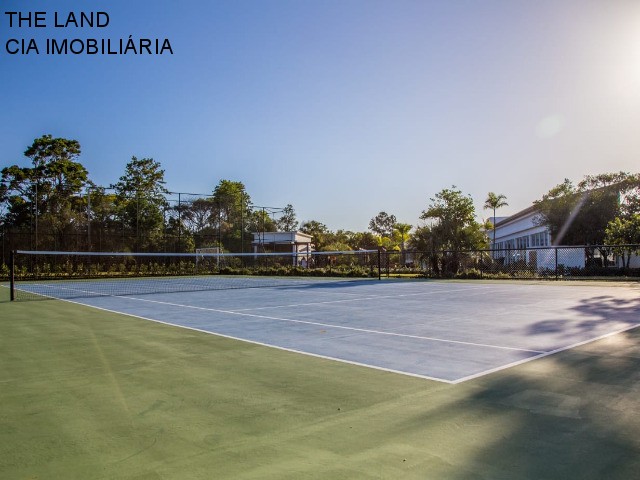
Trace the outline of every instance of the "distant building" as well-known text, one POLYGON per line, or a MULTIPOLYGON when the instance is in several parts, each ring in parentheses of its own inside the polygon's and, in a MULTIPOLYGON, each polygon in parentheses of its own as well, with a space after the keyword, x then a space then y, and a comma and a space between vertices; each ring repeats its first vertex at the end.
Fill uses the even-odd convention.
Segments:
MULTIPOLYGON (((495 244, 493 230, 487 231, 491 244, 492 256, 496 260, 506 264, 524 262, 527 266, 540 269, 554 269, 557 262, 565 267, 572 267, 585 268, 587 259, 586 251, 580 248, 562 248, 558 250, 558 259, 554 249, 544 247, 553 247, 553 240, 547 226, 538 224, 535 219, 540 213, 534 205, 508 217, 496 217, 495 228, 495 244)), ((609 259, 609 266, 623 267, 622 259, 616 256, 609 259)), ((630 267, 640 268, 640 257, 633 255, 630 263, 630 267)), ((599 258, 600 252, 596 251, 595 258, 599 258)))
POLYGON ((508 217, 497 217, 495 225, 495 244, 494 242, 494 231, 488 231, 492 245, 492 249, 524 249, 530 247, 542 247, 552 245, 551 236, 548 229, 545 225, 538 225, 535 220, 536 216, 540 213, 535 209, 535 205, 528 208, 508 217))
MULTIPOLYGON (((551 249, 537 248, 535 247, 552 247, 552 238, 547 226, 537 224, 536 217, 540 214, 534 205, 508 217, 503 217, 495 223, 495 244, 493 231, 488 232, 491 242, 491 248, 493 252, 493 258, 505 264, 509 264, 518 262, 537 269, 555 269, 556 261, 555 251, 551 249)), ((561 263, 567 267, 584 267, 586 263, 586 256, 583 249, 562 251, 561 263)))
POLYGON ((254 253, 292 253, 292 265, 298 265, 306 258, 306 254, 313 251, 312 236, 296 231, 290 232, 253 232, 253 238, 252 245, 254 253))

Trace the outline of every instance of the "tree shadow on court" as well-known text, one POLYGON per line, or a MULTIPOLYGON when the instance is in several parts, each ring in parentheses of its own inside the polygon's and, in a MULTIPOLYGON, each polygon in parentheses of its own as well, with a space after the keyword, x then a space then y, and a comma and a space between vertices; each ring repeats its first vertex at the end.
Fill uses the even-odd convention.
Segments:
POLYGON ((566 318, 546 319, 536 322, 527 328, 527 335, 559 334, 565 338, 581 341, 585 340, 584 335, 593 333, 598 336, 609 332, 605 329, 609 327, 614 331, 640 324, 640 298, 630 299, 623 299, 607 295, 582 299, 579 304, 567 310, 570 314, 566 318))
MULTIPOLYGON (((640 327, 602 340, 451 387, 455 400, 406 419, 396 427, 408 438, 428 438, 429 442, 423 443, 425 478, 470 479, 550 479, 637 479, 640 471, 640 379, 640 327)), ((596 307, 590 303, 583 306, 590 311, 594 308, 608 314, 611 302, 606 298, 603 305, 596 307)), ((631 308, 637 301, 616 308, 631 308)))

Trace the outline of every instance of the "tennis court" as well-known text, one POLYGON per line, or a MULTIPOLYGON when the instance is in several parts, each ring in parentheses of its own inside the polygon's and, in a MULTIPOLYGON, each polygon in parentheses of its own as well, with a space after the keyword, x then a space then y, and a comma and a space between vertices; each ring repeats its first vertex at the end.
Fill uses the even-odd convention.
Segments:
POLYGON ((498 282, 457 282, 374 280, 329 281, 324 279, 243 279, 243 286, 261 288, 235 288, 235 277, 220 277, 215 290, 201 288, 197 277, 177 279, 135 279, 21 283, 20 290, 162 323, 314 356, 450 383, 457 383, 546 356, 610 335, 640 326, 640 290, 637 284, 578 284, 498 282))
POLYGON ((427 281, 237 278, 221 276, 208 279, 207 289, 198 277, 17 282, 18 301, 10 302, 7 288, 0 289, 0 404, 0 478, 174 478, 463 479, 469 478, 586 480, 635 478, 640 464, 638 389, 640 358, 637 323, 640 309, 640 285, 634 283, 431 282, 427 281), (254 279, 261 288, 240 288, 254 279), (65 301, 48 300, 44 295, 62 297, 65 301), (41 294, 23 296, 28 288, 41 294))

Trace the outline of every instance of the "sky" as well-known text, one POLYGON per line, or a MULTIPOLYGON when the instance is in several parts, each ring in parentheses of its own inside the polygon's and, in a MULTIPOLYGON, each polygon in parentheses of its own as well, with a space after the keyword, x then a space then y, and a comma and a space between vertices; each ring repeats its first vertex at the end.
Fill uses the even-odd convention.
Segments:
POLYGON ((0 167, 30 164, 22 153, 44 133, 80 141, 82 162, 97 185, 115 184, 132 156, 153 158, 162 164, 168 189, 177 192, 210 193, 221 179, 243 182, 255 205, 278 207, 293 204, 299 221, 318 220, 333 230, 366 231, 370 219, 382 210, 415 227, 437 192, 454 186, 474 199, 479 221, 492 215, 482 207, 489 191, 506 195, 509 205, 496 212, 502 217, 520 211, 566 178, 578 182, 584 175, 617 171, 640 172, 640 2, 636 0, 185 0, 92 1, 0 0, 0 167), (173 54, 152 55, 46 54, 46 39, 112 39, 113 45, 130 38, 136 43, 142 38, 169 40, 173 54), (109 23, 103 27, 55 27, 67 20, 69 12, 107 12, 109 23), (18 23, 12 12, 44 12, 43 27, 18 23), (34 40, 39 52, 9 54, 20 44, 11 40, 34 40))

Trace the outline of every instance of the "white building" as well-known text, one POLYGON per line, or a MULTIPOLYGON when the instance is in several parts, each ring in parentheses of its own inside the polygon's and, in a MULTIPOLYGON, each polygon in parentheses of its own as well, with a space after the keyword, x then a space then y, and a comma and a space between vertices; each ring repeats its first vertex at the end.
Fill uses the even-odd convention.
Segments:
POLYGON ((307 253, 313 252, 312 236, 310 235, 295 231, 289 232, 253 232, 253 238, 252 245, 254 253, 272 252, 287 253, 292 253, 292 262, 294 266, 300 263, 307 253))
MULTIPOLYGON (((527 266, 542 269, 555 269, 555 264, 570 268, 574 267, 581 268, 586 266, 587 258, 584 248, 559 247, 558 249, 542 247, 553 247, 553 241, 546 225, 539 225, 536 219, 538 212, 534 205, 508 217, 495 217, 495 244, 493 230, 488 232, 493 252, 493 258, 505 264, 524 262, 527 266)), ((622 256, 609 257, 609 266, 618 267, 624 267, 622 256)), ((629 264, 629 268, 640 268, 640 256, 632 255, 629 264)), ((600 252, 596 250, 593 258, 599 258, 600 252)))
POLYGON ((561 259, 556 259, 556 250, 542 247, 552 247, 552 240, 548 228, 544 225, 539 225, 536 218, 539 214, 534 205, 511 216, 496 218, 495 229, 495 243, 493 230, 488 232, 493 252, 493 258, 506 264, 522 262, 529 267, 554 270, 557 262, 567 267, 585 267, 586 259, 584 249, 561 249, 561 259))
POLYGON ((497 217, 495 225, 495 243, 494 240, 494 231, 489 232, 493 249, 525 249, 529 247, 542 247, 551 245, 551 240, 549 232, 546 226, 542 225, 537 225, 535 218, 538 214, 534 205, 509 217, 497 217))

